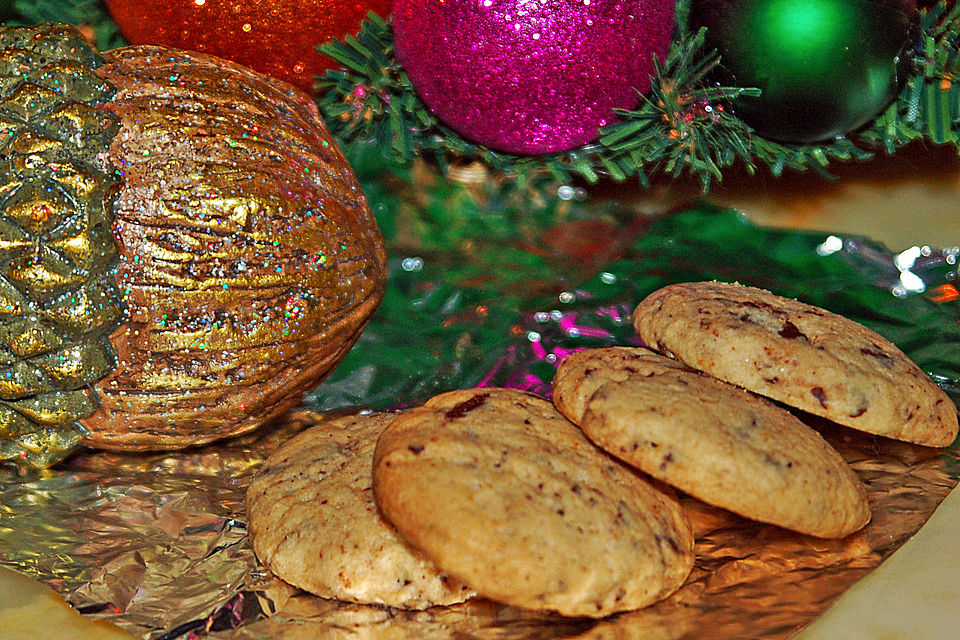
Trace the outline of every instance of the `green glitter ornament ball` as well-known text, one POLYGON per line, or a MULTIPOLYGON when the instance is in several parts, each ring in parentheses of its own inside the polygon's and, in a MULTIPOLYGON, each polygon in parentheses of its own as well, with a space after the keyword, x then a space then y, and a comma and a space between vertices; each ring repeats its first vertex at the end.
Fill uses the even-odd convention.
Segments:
POLYGON ((876 117, 894 98, 909 71, 909 50, 914 41, 919 19, 915 0, 692 0, 688 23, 692 30, 707 27, 707 49, 716 49, 720 56, 720 83, 761 89, 761 96, 742 96, 732 105, 737 115, 765 137, 790 142, 815 142, 853 131, 876 117))

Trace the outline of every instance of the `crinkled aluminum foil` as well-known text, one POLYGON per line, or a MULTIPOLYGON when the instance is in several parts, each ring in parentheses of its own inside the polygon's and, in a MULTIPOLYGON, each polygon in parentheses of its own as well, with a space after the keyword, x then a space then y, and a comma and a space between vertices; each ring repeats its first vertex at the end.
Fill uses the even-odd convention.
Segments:
POLYGON ((624 638, 724 640, 747 637, 761 639, 786 638, 820 614, 841 593, 917 531, 958 480, 957 452, 927 449, 820 424, 821 433, 840 450, 866 484, 874 515, 866 529, 844 540, 820 540, 742 519, 689 498, 682 498, 696 531, 696 568, 685 586, 672 597, 650 608, 600 621, 569 620, 480 601, 422 612, 404 612, 331 602, 294 590, 259 569, 245 534, 243 499, 245 488, 258 463, 277 445, 321 416, 301 411, 281 427, 262 436, 187 453, 153 457, 86 454, 71 459, 69 468, 20 482, 6 482, 0 494, 4 524, 0 542, 2 563, 24 570, 58 589, 77 608, 88 615, 109 620, 148 639, 213 638, 234 640, 320 638, 487 638, 527 640, 568 637, 604 639, 624 638))
MULTIPOLYGON (((867 487, 874 518, 865 529, 843 540, 819 540, 743 519, 684 497, 697 534, 696 566, 686 585, 670 598, 650 608, 597 621, 560 618, 481 601, 419 613, 336 603, 293 590, 260 568, 245 535, 244 490, 260 462, 282 442, 322 417, 319 413, 299 411, 279 425, 245 438, 183 452, 146 456, 83 452, 54 470, 35 475, 0 468, 0 562, 50 584, 85 615, 110 620, 137 635, 154 640, 213 638, 224 640, 406 638, 529 640, 547 638, 675 640, 769 640, 789 637, 824 611, 844 590, 877 565, 919 529, 960 478, 957 448, 934 450, 862 434, 819 421, 813 423, 853 466, 867 487)), ((630 309, 616 305, 585 305, 571 311, 544 310, 527 314, 511 330, 518 338, 479 382, 550 391, 543 363, 553 366, 567 351, 570 335, 602 341, 609 338, 598 319, 620 326, 630 309)), ((864 255, 853 245, 862 259, 890 262, 890 256, 864 255)))

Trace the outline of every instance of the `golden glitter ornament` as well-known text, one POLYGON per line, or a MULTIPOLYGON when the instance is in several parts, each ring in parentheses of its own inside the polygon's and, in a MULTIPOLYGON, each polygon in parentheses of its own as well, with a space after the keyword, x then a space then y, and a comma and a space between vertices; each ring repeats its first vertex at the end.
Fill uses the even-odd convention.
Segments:
POLYGON ((316 51, 316 47, 332 39, 354 34, 359 30, 362 19, 372 10, 385 18, 391 9, 391 0, 260 0, 106 0, 107 6, 125 38, 132 44, 158 44, 217 55, 248 66, 256 70, 290 82, 306 90, 313 88, 314 77, 338 65, 335 61, 316 51))
POLYGON ((386 259, 379 231, 352 172, 307 96, 289 86, 218 58, 160 47, 130 47, 99 55, 71 27, 47 25, 31 29, 0 27, 0 375, 0 457, 43 468, 59 460, 82 441, 96 447, 137 450, 185 447, 248 431, 288 410, 336 365, 356 339, 384 293, 386 259))

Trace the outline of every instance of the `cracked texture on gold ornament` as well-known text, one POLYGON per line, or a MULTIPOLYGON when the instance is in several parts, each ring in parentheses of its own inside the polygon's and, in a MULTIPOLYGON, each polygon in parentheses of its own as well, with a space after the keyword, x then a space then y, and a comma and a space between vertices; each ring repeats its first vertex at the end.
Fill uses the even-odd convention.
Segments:
POLYGON ((115 230, 122 258, 117 277, 130 310, 129 320, 110 337, 121 362, 115 371, 95 385, 103 406, 85 422, 93 445, 111 448, 175 448, 247 431, 293 407, 348 351, 383 294, 386 258, 377 226, 350 168, 306 94, 251 71, 210 56, 157 47, 132 47, 114 51, 100 74, 117 87, 117 95, 105 108, 120 118, 121 128, 107 154, 121 169, 124 182, 117 201, 115 230))

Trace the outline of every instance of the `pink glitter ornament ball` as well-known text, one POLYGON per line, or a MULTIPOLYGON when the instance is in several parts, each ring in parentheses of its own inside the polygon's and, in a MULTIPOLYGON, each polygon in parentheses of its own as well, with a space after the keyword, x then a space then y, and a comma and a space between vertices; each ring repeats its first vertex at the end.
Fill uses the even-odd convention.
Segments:
POLYGON ((597 138, 599 128, 615 120, 613 108, 633 108, 649 87, 654 55, 664 56, 673 33, 675 0, 394 0, 393 11, 395 43, 398 58, 429 110, 461 135, 494 149, 521 154, 539 154, 573 149, 597 138))

